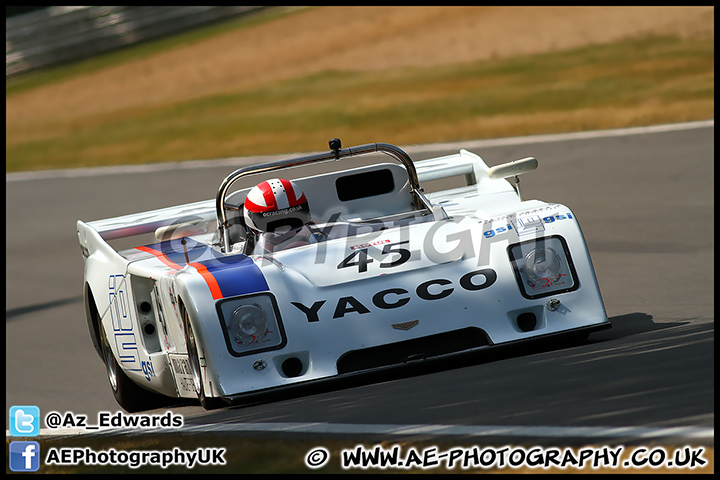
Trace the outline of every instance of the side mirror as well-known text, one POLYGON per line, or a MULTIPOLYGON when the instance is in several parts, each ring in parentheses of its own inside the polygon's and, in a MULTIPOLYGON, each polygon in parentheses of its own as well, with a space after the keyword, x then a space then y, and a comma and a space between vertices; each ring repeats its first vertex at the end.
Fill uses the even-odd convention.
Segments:
POLYGON ((538 161, 533 157, 528 157, 526 158, 503 164, 492 167, 488 170, 488 176, 492 179, 501 179, 522 174, 537 169, 538 165, 538 161))
POLYGON ((186 222, 177 224, 173 224, 157 228, 155 231, 155 237, 161 241, 167 241, 180 238, 205 233, 208 226, 206 221, 202 220, 193 220, 186 222))

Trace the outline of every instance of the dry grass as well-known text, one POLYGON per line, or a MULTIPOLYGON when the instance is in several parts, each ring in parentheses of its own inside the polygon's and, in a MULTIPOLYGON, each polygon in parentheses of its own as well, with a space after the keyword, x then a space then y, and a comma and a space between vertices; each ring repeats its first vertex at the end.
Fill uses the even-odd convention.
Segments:
POLYGON ((383 70, 401 67, 430 67, 562 50, 649 34, 677 34, 685 37, 714 31, 713 7, 325 7, 305 10, 272 22, 230 32, 208 40, 144 58, 12 98, 7 105, 7 119, 19 123, 42 119, 49 121, 122 111, 130 108, 180 102, 211 95, 236 92, 264 84, 330 70, 383 70))

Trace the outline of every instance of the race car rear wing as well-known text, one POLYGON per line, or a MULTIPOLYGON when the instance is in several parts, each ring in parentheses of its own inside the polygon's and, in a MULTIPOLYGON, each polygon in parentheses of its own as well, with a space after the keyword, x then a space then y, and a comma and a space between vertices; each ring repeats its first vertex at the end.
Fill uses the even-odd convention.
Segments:
POLYGON ((461 175, 465 177, 466 186, 476 185, 478 194, 498 193, 507 190, 507 182, 500 181, 510 177, 515 177, 516 191, 520 197, 518 175, 537 169, 538 163, 535 158, 529 157, 489 168, 480 156, 463 149, 457 154, 415 162, 419 181, 424 182, 442 179, 461 175))
POLYGON ((165 240, 177 237, 180 232, 184 236, 196 235, 204 232, 209 224, 215 220, 214 201, 208 200, 182 205, 89 222, 77 221, 76 226, 80 246, 84 258, 88 258, 93 252, 100 250, 107 256, 115 257, 118 252, 107 242, 111 240, 152 233, 160 240, 165 240))
POLYGON ((98 233, 105 240, 110 240, 154 232, 163 227, 197 221, 212 222, 216 220, 213 200, 207 200, 198 202, 117 217, 84 223, 98 233))

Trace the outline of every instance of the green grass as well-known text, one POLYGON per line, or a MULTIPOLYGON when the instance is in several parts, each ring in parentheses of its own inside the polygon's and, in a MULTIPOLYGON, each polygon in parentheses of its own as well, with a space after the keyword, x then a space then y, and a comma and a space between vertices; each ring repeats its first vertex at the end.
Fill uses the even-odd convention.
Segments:
MULTIPOLYGON (((50 124, 31 132, 15 132, 11 126, 6 127, 6 172, 103 165, 132 164, 323 150, 329 138, 340 137, 345 146, 382 141, 398 145, 633 126, 714 118, 714 39, 705 38, 650 37, 551 53, 443 67, 398 69, 369 72, 329 71, 247 90, 226 93, 164 106, 127 109, 107 116, 98 115, 66 124, 50 124)), ((21 82, 5 89, 7 96, 31 88, 21 82)))

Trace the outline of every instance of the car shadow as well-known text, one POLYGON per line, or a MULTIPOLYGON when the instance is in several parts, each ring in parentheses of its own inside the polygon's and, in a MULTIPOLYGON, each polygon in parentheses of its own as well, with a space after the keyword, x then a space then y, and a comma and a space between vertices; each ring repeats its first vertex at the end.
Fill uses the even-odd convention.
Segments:
POLYGON ((610 342, 641 333, 679 326, 685 323, 680 322, 657 324, 649 314, 638 312, 609 318, 612 328, 592 333, 588 338, 566 335, 511 344, 485 347, 472 351, 418 360, 389 367, 357 372, 325 380, 318 380, 300 384, 286 386, 281 389, 239 396, 229 408, 238 409, 260 404, 269 403, 363 386, 485 364, 511 359, 552 352, 559 352, 576 347, 589 348, 595 344, 610 342))
POLYGON ((6 322, 16 320, 20 317, 27 314, 34 313, 77 303, 82 304, 83 300, 83 296, 81 295, 62 299, 15 308, 6 311, 6 322))

